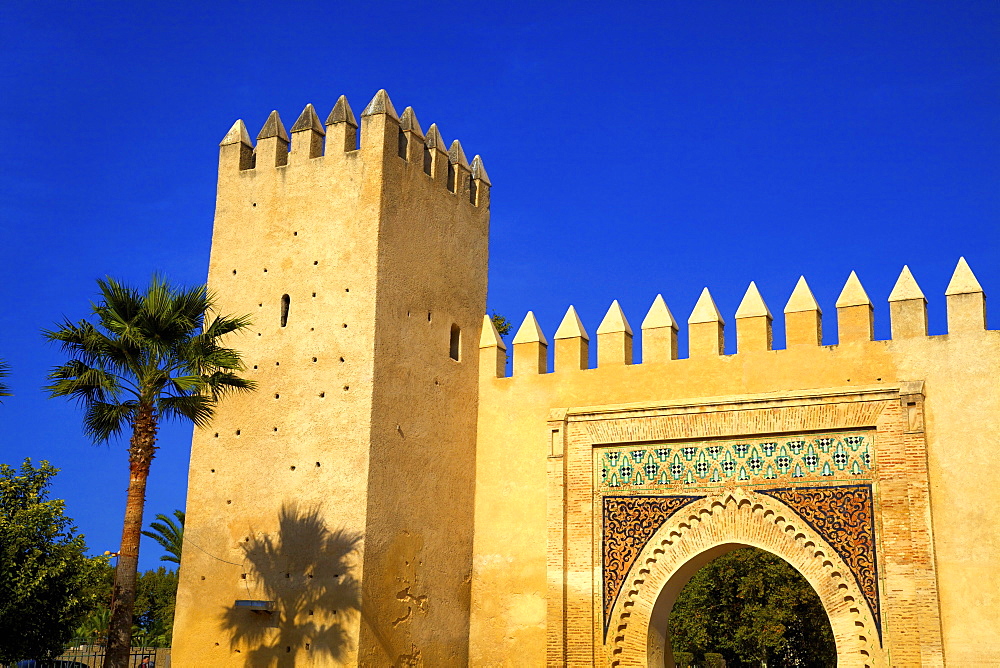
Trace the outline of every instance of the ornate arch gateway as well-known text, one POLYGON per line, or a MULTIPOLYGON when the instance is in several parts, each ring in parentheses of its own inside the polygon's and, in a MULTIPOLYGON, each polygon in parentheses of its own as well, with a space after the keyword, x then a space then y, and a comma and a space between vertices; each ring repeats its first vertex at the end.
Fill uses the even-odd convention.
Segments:
POLYGON ((931 537, 921 383, 667 404, 578 408, 552 412, 549 423, 553 441, 549 461, 548 652, 551 665, 662 666, 669 653, 667 618, 678 592, 701 566, 732 549, 749 545, 772 552, 795 566, 816 590, 832 623, 840 666, 941 665, 943 660, 931 537))

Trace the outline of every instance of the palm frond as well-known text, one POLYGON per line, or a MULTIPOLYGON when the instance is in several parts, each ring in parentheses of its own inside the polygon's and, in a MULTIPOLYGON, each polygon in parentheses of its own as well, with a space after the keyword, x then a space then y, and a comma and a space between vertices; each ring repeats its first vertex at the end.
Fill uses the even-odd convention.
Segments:
POLYGON ((163 514, 156 514, 156 521, 150 523, 150 531, 141 531, 142 534, 155 540, 163 547, 167 554, 160 557, 160 560, 179 564, 182 550, 185 513, 180 510, 175 510, 173 514, 177 522, 163 514))
POLYGON ((51 384, 43 388, 49 392, 51 397, 66 396, 76 399, 86 404, 93 402, 104 402, 118 394, 121 389, 118 377, 100 368, 94 367, 79 359, 72 359, 66 363, 54 368, 48 375, 51 384))
POLYGON ((160 397, 157 403, 158 412, 163 417, 169 419, 188 419, 198 427, 203 427, 208 425, 214 415, 216 400, 211 396, 198 394, 160 397))
POLYGON ((10 376, 10 365, 5 361, 0 359, 0 397, 8 397, 13 396, 9 387, 4 380, 10 376))
POLYGON ((120 403, 113 403, 97 401, 92 401, 87 404, 84 419, 84 432, 96 443, 104 442, 118 436, 126 427, 130 425, 139 406, 138 402, 133 400, 120 403))

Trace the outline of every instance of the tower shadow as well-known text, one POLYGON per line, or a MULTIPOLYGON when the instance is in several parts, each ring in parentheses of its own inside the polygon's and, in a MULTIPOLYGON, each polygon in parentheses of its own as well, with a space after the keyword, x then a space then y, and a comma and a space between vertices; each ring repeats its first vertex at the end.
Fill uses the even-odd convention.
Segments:
POLYGON ((300 509, 296 503, 284 503, 279 514, 278 528, 275 533, 247 537, 243 545, 245 555, 243 579, 246 585, 240 599, 272 602, 273 611, 265 611, 235 604, 224 609, 219 624, 229 637, 231 650, 244 654, 246 666, 294 666, 297 653, 304 651, 330 661, 343 662, 353 649, 350 628, 356 624, 360 613, 361 589, 357 573, 362 536, 356 532, 328 529, 318 507, 300 509))

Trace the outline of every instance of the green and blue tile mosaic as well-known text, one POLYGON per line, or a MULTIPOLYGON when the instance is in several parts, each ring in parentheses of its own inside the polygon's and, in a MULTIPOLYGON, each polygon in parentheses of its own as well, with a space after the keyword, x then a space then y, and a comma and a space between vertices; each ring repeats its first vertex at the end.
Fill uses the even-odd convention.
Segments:
POLYGON ((673 442, 666 444, 621 446, 595 449, 596 488, 603 492, 640 491, 649 492, 677 488, 707 488, 740 485, 774 485, 776 481, 795 483, 810 481, 835 482, 871 481, 874 464, 873 430, 773 437, 726 439, 698 442, 673 442))

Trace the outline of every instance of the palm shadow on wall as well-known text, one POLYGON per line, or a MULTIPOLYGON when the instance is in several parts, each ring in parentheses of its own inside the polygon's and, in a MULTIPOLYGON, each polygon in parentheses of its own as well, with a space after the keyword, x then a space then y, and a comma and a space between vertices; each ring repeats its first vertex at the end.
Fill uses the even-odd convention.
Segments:
POLYGON ((285 503, 280 510, 277 533, 246 536, 243 545, 245 556, 239 599, 274 601, 274 612, 255 612, 245 607, 229 606, 221 615, 220 626, 229 637, 231 649, 244 655, 246 666, 293 666, 297 652, 305 650, 317 660, 344 662, 353 648, 349 627, 357 624, 361 595, 360 582, 356 575, 362 536, 355 532, 328 529, 318 507, 300 509, 295 503, 285 503))

